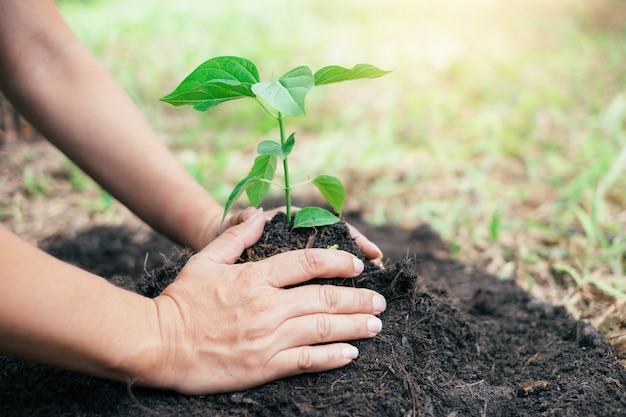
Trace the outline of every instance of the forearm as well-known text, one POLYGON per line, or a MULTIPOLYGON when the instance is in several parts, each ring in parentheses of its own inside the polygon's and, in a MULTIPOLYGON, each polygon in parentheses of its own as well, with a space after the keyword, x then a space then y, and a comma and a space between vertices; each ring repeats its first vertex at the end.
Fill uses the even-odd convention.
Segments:
POLYGON ((62 262, 29 245, 0 226, 0 351, 36 361, 98 376, 122 381, 140 379, 145 371, 160 361, 160 334, 156 307, 152 300, 116 287, 101 278, 62 262))
POLYGON ((190 176, 160 140, 132 101, 99 63, 77 40, 65 25, 51 0, 42 1, 23 0, 5 2, 0 11, 0 29, 4 43, 0 45, 1 79, 0 84, 5 93, 28 119, 52 142, 98 182, 152 227, 176 241, 199 249, 206 241, 206 234, 216 236, 222 208, 190 176), (212 218, 211 224, 197 224, 200 218, 206 223, 212 218), (7 42, 8 36, 15 39, 7 42))

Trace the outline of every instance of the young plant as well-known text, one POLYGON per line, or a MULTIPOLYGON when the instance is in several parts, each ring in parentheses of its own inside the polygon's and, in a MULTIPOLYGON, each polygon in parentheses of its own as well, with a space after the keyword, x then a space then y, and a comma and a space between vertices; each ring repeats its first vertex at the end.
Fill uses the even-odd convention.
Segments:
MULTIPOLYGON (((330 206, 341 216, 345 196, 345 188, 338 178, 327 175, 321 175, 300 184, 292 185, 289 169, 288 158, 295 143, 295 133, 286 136, 284 119, 305 114, 305 98, 309 91, 315 86, 365 78, 376 78, 389 73, 367 64, 360 64, 350 69, 337 66, 327 66, 313 74, 309 67, 299 66, 287 72, 276 81, 261 81, 255 64, 244 58, 232 56, 222 56, 210 59, 202 64, 183 80, 177 88, 160 100, 176 106, 190 105, 201 112, 224 102, 247 97, 255 100, 278 124, 280 137, 279 141, 264 140, 258 144, 257 151, 258 155, 248 175, 238 183, 230 195, 225 205, 223 219, 243 192, 245 191, 251 204, 256 207, 260 206, 272 183, 285 191, 285 209, 287 218, 291 223, 291 191, 295 188, 310 183, 316 186, 330 206), (285 184, 279 184, 273 181, 279 160, 282 164, 285 184)), ((326 210, 318 207, 305 207, 297 212, 293 220, 293 227, 312 227, 333 224, 339 221, 338 217, 326 210)))

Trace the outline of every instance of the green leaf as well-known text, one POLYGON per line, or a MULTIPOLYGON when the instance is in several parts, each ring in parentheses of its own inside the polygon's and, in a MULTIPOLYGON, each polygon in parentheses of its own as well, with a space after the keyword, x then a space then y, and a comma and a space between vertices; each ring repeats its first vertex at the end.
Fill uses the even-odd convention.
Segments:
POLYGON ((314 76, 314 84, 317 85, 329 84, 339 82, 367 78, 378 78, 392 71, 382 70, 372 65, 366 64, 357 64, 351 70, 340 66, 326 66, 317 71, 314 76))
POLYGON ((327 175, 322 175, 315 177, 311 182, 318 188, 322 195, 328 203, 337 213, 341 214, 346 194, 345 188, 341 181, 335 177, 327 175))
POLYGON ((233 190, 230 195, 225 205, 222 221, 223 222, 226 216, 232 207, 232 206, 243 192, 249 187, 263 180, 259 177, 253 176, 247 176, 238 183, 233 190))
POLYGON ((260 81, 258 71, 254 63, 244 58, 229 56, 223 56, 210 59, 199 66, 181 82, 174 91, 159 99, 175 106, 192 105, 195 109, 204 111, 223 102, 244 97, 255 97, 251 87, 260 81))
POLYGON ((259 143, 257 147, 257 153, 260 155, 269 155, 274 156, 278 158, 284 159, 281 145, 277 141, 266 140, 259 143))
POLYGON ((282 150, 284 157, 283 159, 286 159, 290 154, 295 143, 295 132, 288 137, 288 138, 285 142, 282 147, 282 150))
POLYGON ((340 221, 341 219, 324 209, 317 207, 305 207, 297 212, 294 218, 293 228, 308 227, 316 227, 334 224, 340 221))
POLYGON ((313 76, 310 68, 305 66, 301 66, 291 70, 282 76, 278 81, 272 82, 261 82, 254 84, 251 88, 253 93, 262 98, 269 105, 281 113, 287 116, 295 116, 305 114, 305 98, 308 93, 314 86, 313 76))
POLYGON ((251 205, 258 207, 266 196, 269 190, 270 184, 268 181, 272 181, 277 167, 277 162, 276 157, 269 155, 259 155, 256 159, 247 177, 258 177, 266 181, 260 181, 247 187, 246 193, 251 205))
POLYGON ((285 160, 290 154, 295 142, 295 133, 292 133, 282 146, 278 142, 269 140, 264 141, 260 142, 257 148, 257 153, 261 155, 270 155, 285 160))

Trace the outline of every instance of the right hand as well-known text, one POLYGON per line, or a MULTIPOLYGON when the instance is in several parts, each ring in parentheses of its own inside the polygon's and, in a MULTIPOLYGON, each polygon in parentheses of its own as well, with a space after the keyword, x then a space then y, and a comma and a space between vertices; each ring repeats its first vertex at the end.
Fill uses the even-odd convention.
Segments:
POLYGON ((383 326, 376 315, 385 310, 386 303, 383 297, 372 290, 328 285, 308 285, 286 288, 316 278, 347 278, 356 276, 364 270, 362 262, 347 252, 335 250, 311 249, 286 252, 255 263, 234 264, 241 253, 259 239, 266 221, 262 211, 249 210, 245 221, 227 230, 200 252, 192 257, 173 283, 154 299, 157 308, 161 345, 155 365, 139 371, 143 384, 171 389, 190 394, 214 393, 247 389, 276 379, 307 372, 319 372, 348 365, 359 353, 352 345, 340 341, 375 337, 383 326))

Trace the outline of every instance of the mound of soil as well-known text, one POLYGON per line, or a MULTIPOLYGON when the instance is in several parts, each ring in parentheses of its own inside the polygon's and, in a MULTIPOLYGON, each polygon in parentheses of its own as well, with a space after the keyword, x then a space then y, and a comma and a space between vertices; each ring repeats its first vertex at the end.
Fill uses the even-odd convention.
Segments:
MULTIPOLYGON (((626 371, 616 358, 610 344, 593 326, 570 318, 564 309, 535 299, 513 284, 449 259, 444 241, 427 225, 410 230, 388 225, 373 228, 354 217, 347 219, 381 247, 388 258, 384 271, 370 264, 363 274, 353 280, 337 280, 336 284, 372 287, 387 296, 388 310, 381 315, 385 328, 375 339, 356 341, 361 355, 348 367, 320 374, 301 375, 242 392, 208 396, 191 396, 119 384, 0 355, 0 416, 38 416, 61 415, 118 416, 160 415, 175 416, 402 416, 626 416, 626 371)), ((116 227, 98 227, 70 237, 58 235, 40 243, 43 248, 54 255, 111 279, 115 284, 152 296, 158 294, 184 263, 189 253, 158 237, 137 240, 133 230, 116 227), (160 253, 170 254, 167 260, 160 253)), ((242 254, 242 261, 259 259, 273 251, 267 240, 275 236, 299 247, 328 247, 341 238, 340 248, 348 250, 354 245, 344 228, 332 233, 320 229, 313 235, 294 235, 280 228, 266 233, 256 247, 242 254)))

